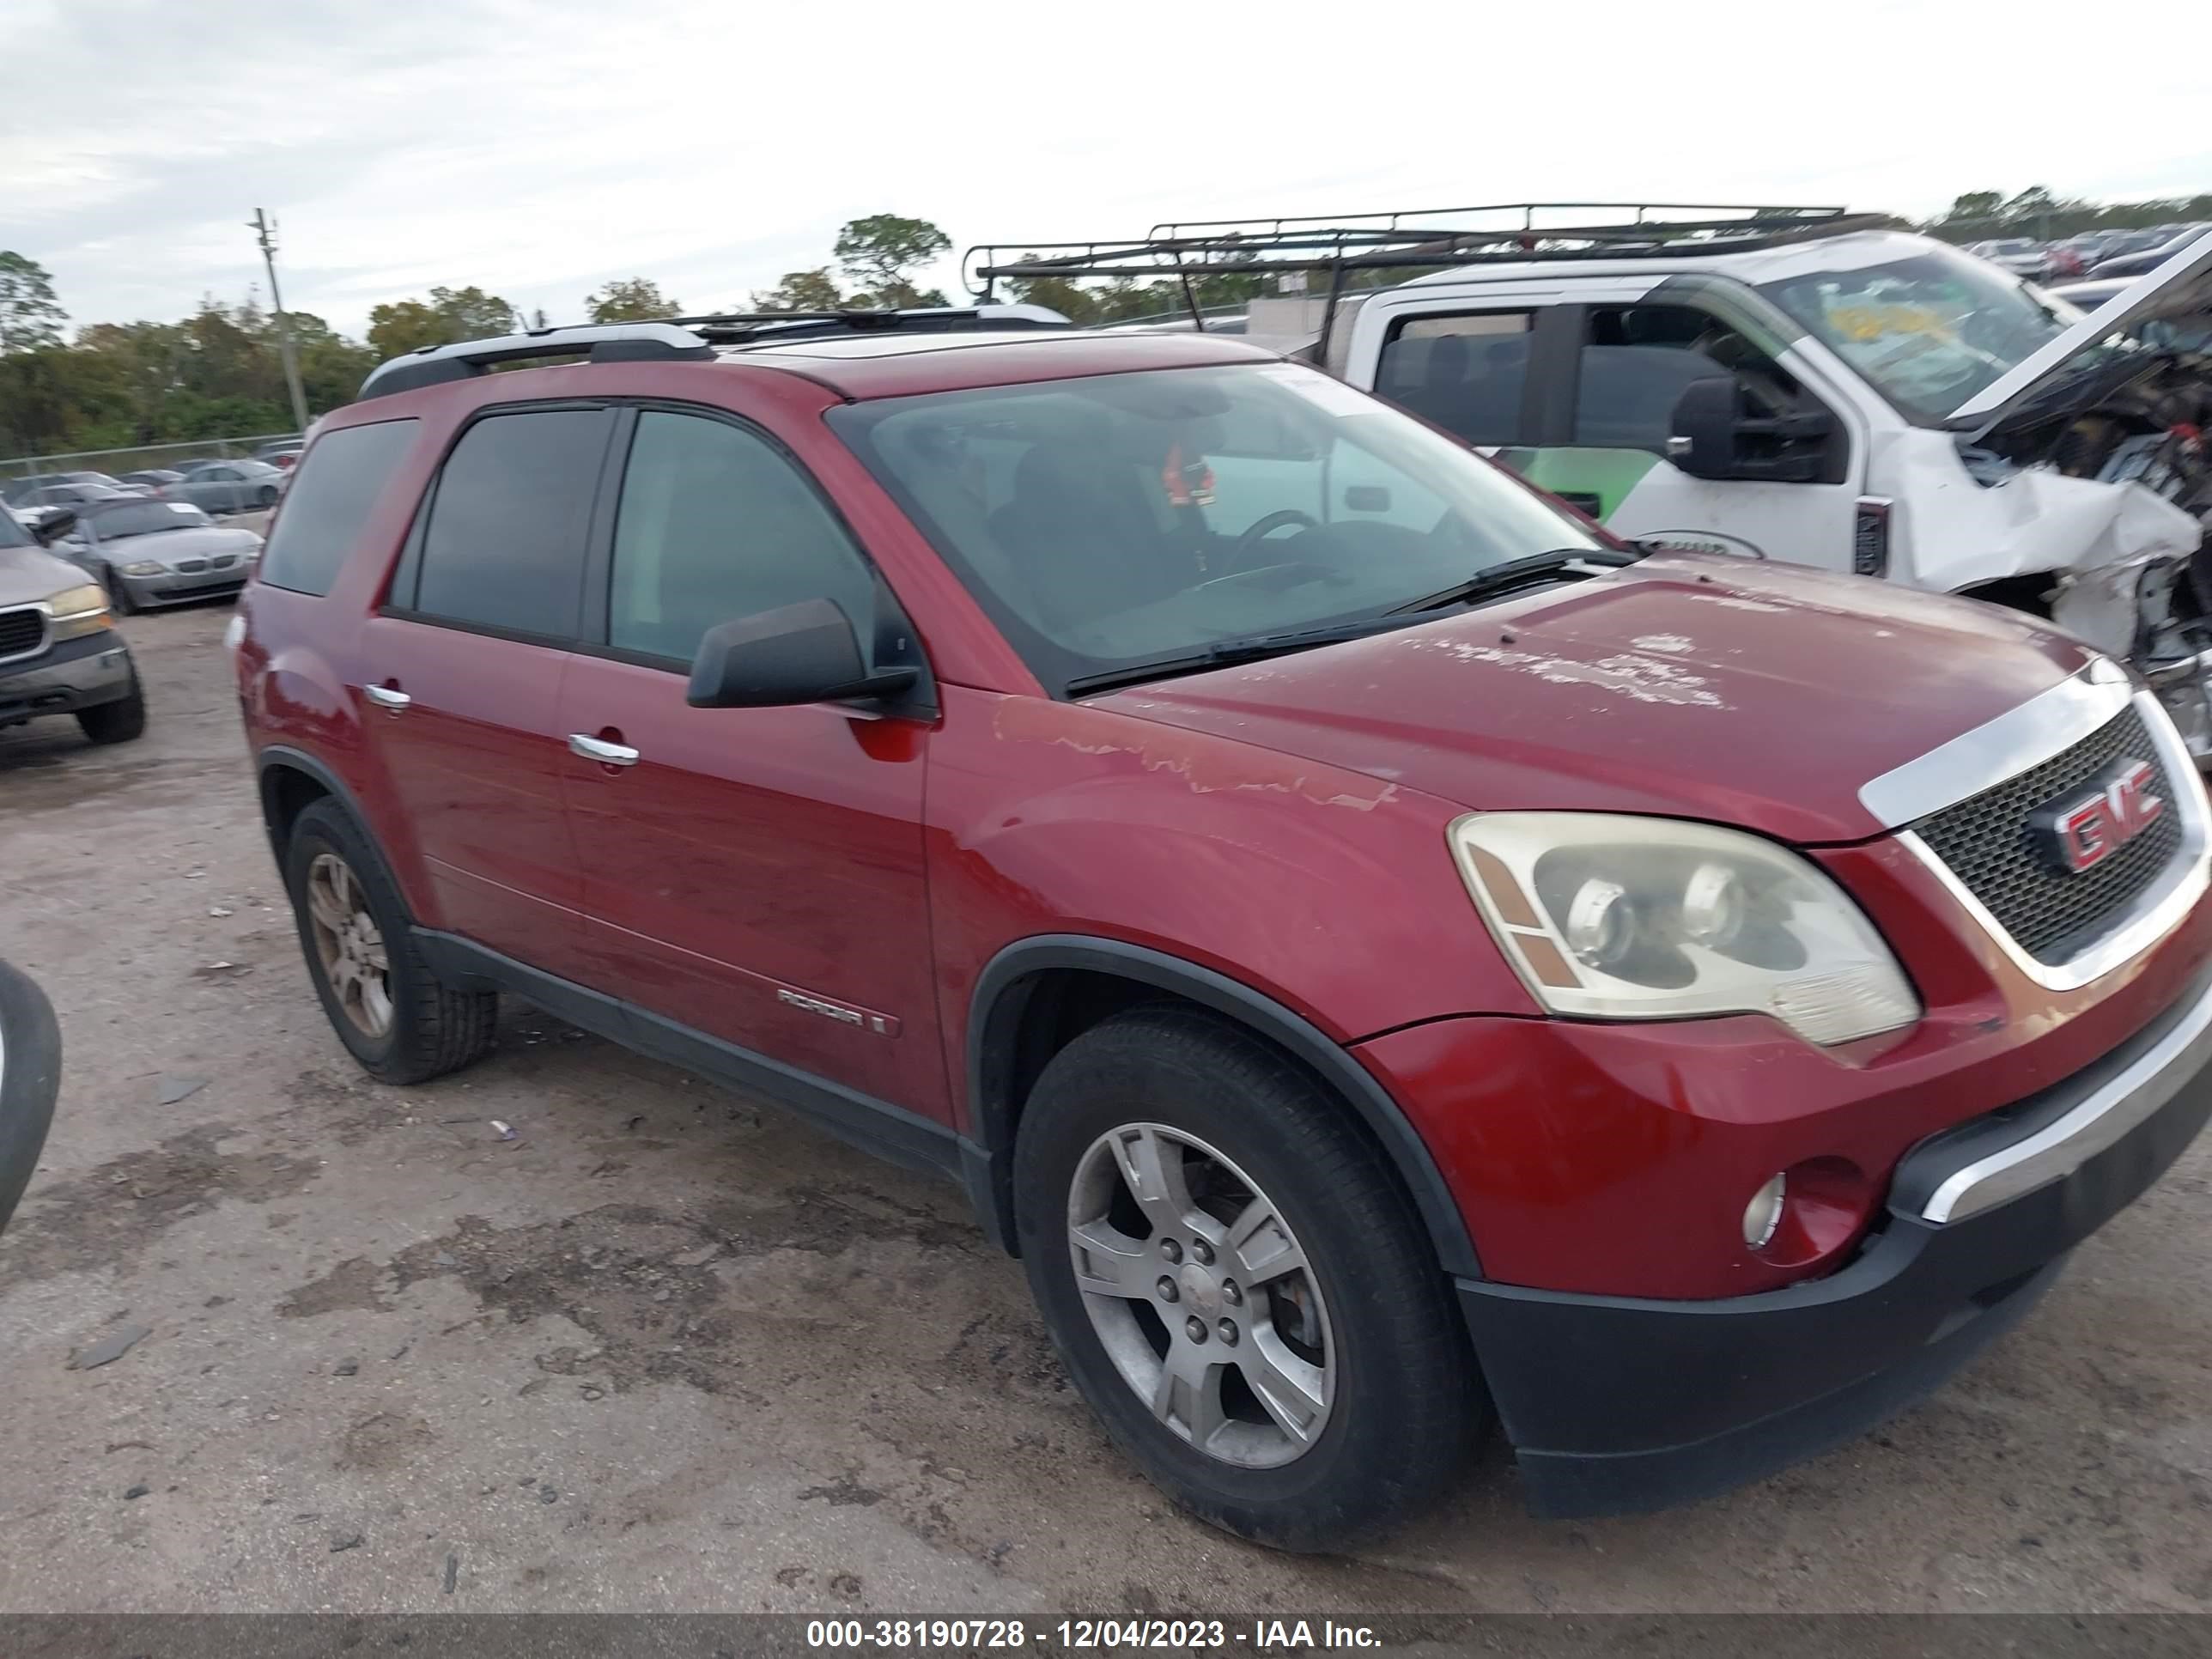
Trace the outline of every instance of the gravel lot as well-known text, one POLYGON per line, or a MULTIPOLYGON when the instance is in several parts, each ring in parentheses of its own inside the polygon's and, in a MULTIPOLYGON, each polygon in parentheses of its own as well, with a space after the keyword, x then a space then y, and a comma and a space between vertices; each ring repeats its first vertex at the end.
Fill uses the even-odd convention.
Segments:
POLYGON ((778 1115, 511 1005, 497 1054, 465 1074, 412 1091, 368 1084, 329 1034, 308 986, 256 812, 220 638, 221 606, 131 621, 154 712, 145 740, 95 751, 64 721, 0 732, 0 951, 37 975, 58 1003, 68 1044, 67 1080, 46 1161, 1 1250, 0 1611, 585 1609, 1250 1613, 1497 1610, 2212 1608, 2212 1201, 2202 1148, 2095 1241, 2031 1322, 1937 1399, 1881 1434, 1751 1491, 1662 1516, 1567 1524, 1526 1519, 1496 1448, 1450 1510, 1356 1557, 1296 1559, 1245 1547, 1178 1517, 1111 1452, 1054 1363, 1016 1266, 986 1248, 953 1189, 875 1163, 778 1115), (149 1333, 112 1364, 71 1370, 70 1354, 138 1326, 149 1333))

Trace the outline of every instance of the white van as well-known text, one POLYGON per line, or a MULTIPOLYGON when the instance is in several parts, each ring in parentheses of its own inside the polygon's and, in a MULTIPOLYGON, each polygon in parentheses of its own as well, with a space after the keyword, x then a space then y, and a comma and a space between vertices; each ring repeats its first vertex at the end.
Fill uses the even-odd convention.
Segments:
POLYGON ((1960 248, 1837 210, 1757 210, 1737 220, 1656 220, 1559 232, 1451 228, 1452 214, 1399 214, 1360 220, 1157 228, 1152 239, 975 270, 979 277, 1170 270, 1279 272, 1307 294, 1330 283, 1357 307, 1302 299, 1252 301, 1247 337, 1296 349, 1454 433, 1631 539, 1797 562, 1980 597, 2039 613, 2136 666, 2158 689, 2200 761, 2212 759, 2212 554, 2203 544, 2212 504, 2212 360, 2199 350, 2212 305, 2212 233, 2198 240, 2089 316, 1960 248), (1348 282, 1426 264, 1430 271, 1395 286, 1352 290, 1348 282), (1273 307, 1298 314, 1285 333, 1270 320, 1273 307))

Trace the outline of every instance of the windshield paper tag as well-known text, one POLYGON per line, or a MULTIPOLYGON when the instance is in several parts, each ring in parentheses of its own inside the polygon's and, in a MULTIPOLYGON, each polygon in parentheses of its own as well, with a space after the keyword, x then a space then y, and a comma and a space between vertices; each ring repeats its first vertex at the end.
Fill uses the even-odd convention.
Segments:
POLYGON ((1343 417, 1373 414, 1378 406, 1372 398, 1317 370, 1295 364, 1272 364, 1260 370, 1300 395, 1311 404, 1333 416, 1343 417))

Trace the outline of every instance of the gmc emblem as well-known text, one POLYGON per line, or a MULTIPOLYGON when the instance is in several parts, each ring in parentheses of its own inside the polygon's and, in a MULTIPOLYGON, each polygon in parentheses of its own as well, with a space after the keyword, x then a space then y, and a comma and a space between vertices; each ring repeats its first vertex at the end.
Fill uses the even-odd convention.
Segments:
POLYGON ((2140 760, 2124 759, 2113 764, 2082 793, 2037 809, 2029 818, 2032 830, 2051 867, 2065 874, 2086 872, 2119 850, 2158 820, 2166 805, 2151 789, 2155 777, 2151 765, 2140 760))

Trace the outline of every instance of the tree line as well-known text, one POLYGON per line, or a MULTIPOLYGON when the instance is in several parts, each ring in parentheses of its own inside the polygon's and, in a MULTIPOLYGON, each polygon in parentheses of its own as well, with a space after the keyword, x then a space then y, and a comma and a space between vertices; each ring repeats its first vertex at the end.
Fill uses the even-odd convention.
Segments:
MULTIPOLYGON (((68 315, 46 270, 21 252, 0 252, 0 454, 111 449, 285 430, 292 424, 274 316, 251 296, 233 305, 209 297, 183 321, 87 325, 65 339, 68 315)), ((547 325, 543 310, 526 315, 501 296, 470 285, 380 304, 370 311, 365 342, 349 340, 310 313, 287 313, 311 416, 346 404, 379 361, 421 348, 547 325)), ((845 223, 823 265, 790 272, 727 311, 828 311, 948 304, 943 291, 918 286, 919 274, 952 247, 951 237, 927 220, 879 213, 845 223)), ((2053 239, 2090 230, 2212 218, 2212 195, 2115 204, 2068 199, 2035 185, 2020 192, 1967 191, 1921 229, 1956 242, 2017 234, 2053 239)), ((1036 278, 1003 283, 1000 297, 1048 306, 1081 325, 1098 325, 1175 312, 1187 304, 1181 282, 1036 278)), ((648 276, 612 280, 584 298, 584 315, 597 323, 649 320, 684 314, 683 306, 648 276)), ((1242 304, 1271 289, 1268 278, 1230 269, 1192 278, 1192 295, 1202 307, 1242 304)))

